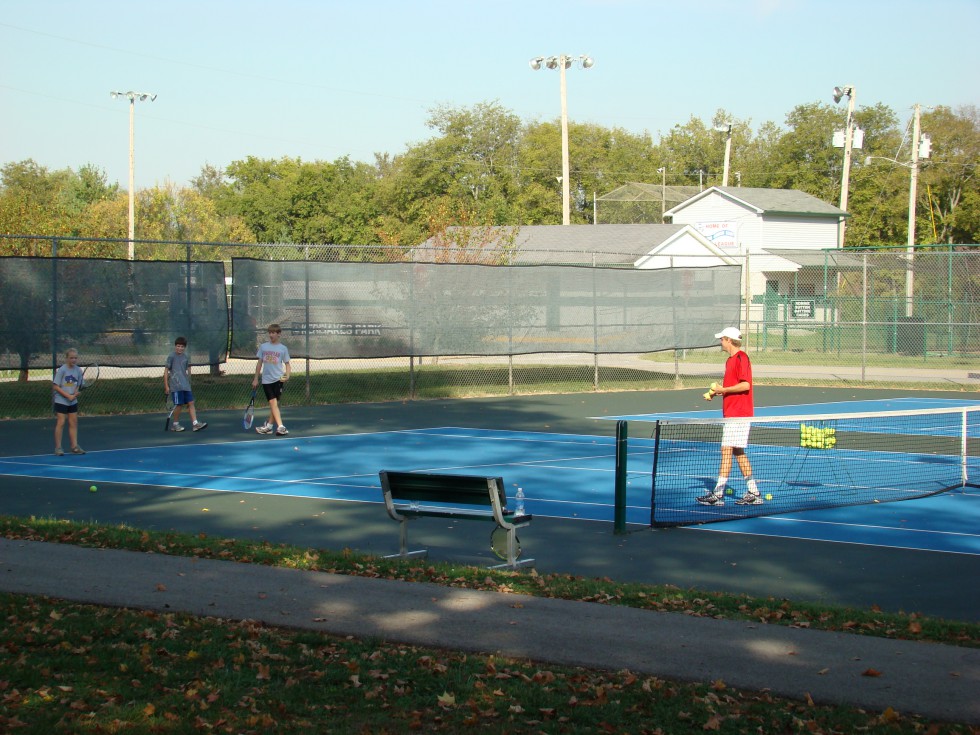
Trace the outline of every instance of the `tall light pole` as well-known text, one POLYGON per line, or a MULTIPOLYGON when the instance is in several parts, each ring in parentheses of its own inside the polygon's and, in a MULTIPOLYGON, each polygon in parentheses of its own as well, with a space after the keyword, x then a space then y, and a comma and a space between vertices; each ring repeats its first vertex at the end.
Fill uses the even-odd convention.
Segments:
POLYGON ((666 204, 666 166, 657 169, 657 172, 662 174, 662 185, 661 189, 662 197, 662 215, 661 220, 663 224, 665 218, 666 204))
MULTIPOLYGON (((847 212, 849 182, 853 142, 853 126, 852 122, 855 105, 855 90, 852 84, 841 87, 835 87, 833 93, 834 102, 838 104, 845 95, 848 99, 848 103, 844 136, 844 153, 840 205, 840 210, 847 212)), ((839 247, 844 247, 845 219, 842 217, 839 230, 839 247)))
POLYGON ((907 256, 908 263, 906 289, 907 293, 906 306, 906 316, 912 316, 914 297, 913 283, 914 273, 913 268, 915 236, 918 166, 921 146, 928 157, 929 145, 928 136, 921 136, 921 107, 918 103, 914 105, 912 147, 909 202, 907 256), (920 137, 926 139, 920 141, 920 137))
POLYGON ((906 257, 907 261, 906 274, 906 317, 913 316, 914 292, 914 270, 916 223, 917 186, 919 163, 920 158, 928 158, 931 150, 931 141, 929 136, 921 133, 921 105, 915 104, 913 108, 913 129, 910 161, 906 162, 890 158, 878 156, 867 156, 864 162, 868 163, 872 160, 885 160, 910 169, 910 177, 906 257))
POLYGON ((727 188, 729 180, 730 160, 732 140, 732 130, 733 126, 730 123, 726 125, 715 126, 714 131, 721 132, 726 134, 724 161, 723 178, 722 186, 727 188))
POLYGON ((135 101, 154 101, 158 95, 132 91, 124 92, 114 91, 109 94, 113 99, 124 97, 128 99, 130 104, 129 117, 129 175, 128 242, 128 260, 134 260, 135 256, 135 189, 134 176, 135 163, 134 150, 134 139, 135 101))
POLYGON ((561 119, 562 153, 562 187, 563 209, 563 225, 570 225, 570 177, 567 102, 566 75, 566 69, 576 62, 580 63, 583 69, 591 68, 594 64, 594 60, 586 55, 575 57, 562 54, 557 56, 544 57, 540 56, 532 58, 528 63, 533 70, 539 70, 543 65, 549 69, 558 69, 560 73, 561 119))

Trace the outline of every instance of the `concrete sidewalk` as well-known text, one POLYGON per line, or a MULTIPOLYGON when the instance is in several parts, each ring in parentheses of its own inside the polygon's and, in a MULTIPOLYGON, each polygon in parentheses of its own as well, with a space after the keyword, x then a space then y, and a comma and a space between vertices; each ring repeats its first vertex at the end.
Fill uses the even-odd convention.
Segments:
POLYGON ((779 695, 829 704, 848 704, 879 712, 891 707, 903 714, 915 713, 937 720, 980 725, 980 650, 688 616, 589 603, 549 599, 209 560, 36 542, 0 539, 0 590, 110 606, 186 613, 232 619, 252 619, 273 625, 535 660, 600 669, 632 671, 677 680, 707 682, 721 679, 729 686, 752 690, 767 689, 779 695), (880 671, 880 676, 865 676, 867 670, 880 671))

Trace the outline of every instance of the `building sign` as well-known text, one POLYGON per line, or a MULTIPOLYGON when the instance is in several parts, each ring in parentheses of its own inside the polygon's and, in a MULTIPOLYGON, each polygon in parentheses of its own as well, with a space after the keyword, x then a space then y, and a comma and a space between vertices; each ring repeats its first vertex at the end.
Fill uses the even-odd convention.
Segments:
POLYGON ((297 324, 290 330, 295 334, 302 334, 307 333, 313 336, 343 336, 366 337, 382 337, 382 324, 316 322, 311 322, 308 326, 301 324, 297 324))
POLYGON ((735 222, 729 221, 715 221, 713 222, 700 222, 695 225, 701 235, 718 248, 723 249, 733 250, 737 248, 737 226, 735 222))
POLYGON ((791 300, 791 314, 793 319, 812 319, 815 315, 815 302, 812 300, 791 300))

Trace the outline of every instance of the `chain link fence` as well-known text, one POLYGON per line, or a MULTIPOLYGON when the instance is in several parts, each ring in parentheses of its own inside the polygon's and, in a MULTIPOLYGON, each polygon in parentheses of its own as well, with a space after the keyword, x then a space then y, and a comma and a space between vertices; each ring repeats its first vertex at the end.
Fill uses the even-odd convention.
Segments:
MULTIPOLYGON (((798 259, 793 269, 755 274, 749 257, 729 256, 743 268, 742 302, 730 321, 742 327, 759 383, 977 390, 980 386, 980 249, 973 245, 918 248, 912 259, 900 249, 798 252, 770 251, 798 259)), ((712 346, 631 353, 607 353, 586 347, 580 352, 542 352, 533 354, 406 356, 332 359, 294 358, 292 384, 283 405, 402 400, 581 391, 654 390, 701 386, 720 375, 724 356, 712 346)), ((249 258, 271 261, 506 264, 513 254, 486 247, 446 249, 287 244, 244 245, 219 243, 134 241, 135 260, 180 263, 223 262, 230 306, 232 258, 249 258)), ((103 367, 100 384, 85 397, 84 412, 102 414, 164 411, 163 360, 157 366, 103 367)), ((192 382, 199 411, 245 407, 255 361, 227 356, 244 352, 232 348, 217 358, 195 349, 195 335, 191 332, 189 351, 194 361, 192 382)), ((50 377, 55 366, 0 369, 0 418, 50 416, 50 377)), ((130 244, 127 240, 0 236, 4 254, 52 259, 63 258, 126 259, 130 244)), ((115 339, 134 339, 136 327, 120 329, 115 339)), ((264 325, 248 325, 256 341, 264 334, 264 325)), ((232 325, 228 340, 242 338, 241 325, 232 325)), ((634 263, 637 254, 622 253, 618 263, 634 263)), ((611 262, 607 251, 592 262, 611 262)), ((521 252, 521 262, 533 261, 533 254, 521 252)), ((585 265, 579 252, 570 265, 585 265)), ((58 346, 55 363, 69 345, 58 346)), ((83 365, 87 346, 78 343, 83 365)))

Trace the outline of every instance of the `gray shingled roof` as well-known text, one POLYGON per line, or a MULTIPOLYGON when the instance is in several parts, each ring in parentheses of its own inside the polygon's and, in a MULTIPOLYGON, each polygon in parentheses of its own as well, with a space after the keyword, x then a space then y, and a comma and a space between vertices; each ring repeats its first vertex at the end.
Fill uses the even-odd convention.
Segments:
POLYGON ((836 218, 847 215, 844 211, 813 196, 799 190, 740 187, 712 187, 694 198, 702 198, 713 190, 723 195, 739 201, 756 210, 761 214, 778 214, 787 215, 826 216, 836 218))
POLYGON ((606 225, 582 225, 564 226, 544 225, 519 227, 515 241, 516 251, 512 263, 567 263, 574 262, 591 263, 594 259, 597 264, 631 263, 638 257, 647 254, 684 228, 684 224, 635 224, 619 225, 610 224, 606 225))
MULTIPOLYGON (((689 226, 684 224, 609 224, 605 225, 528 225, 516 227, 492 228, 500 231, 503 238, 514 234, 513 253, 507 262, 514 264, 570 264, 631 265, 638 258, 646 255, 689 226)), ((417 248, 423 255, 432 242, 432 237, 417 248)))

